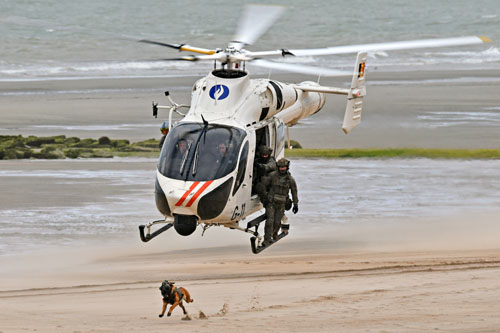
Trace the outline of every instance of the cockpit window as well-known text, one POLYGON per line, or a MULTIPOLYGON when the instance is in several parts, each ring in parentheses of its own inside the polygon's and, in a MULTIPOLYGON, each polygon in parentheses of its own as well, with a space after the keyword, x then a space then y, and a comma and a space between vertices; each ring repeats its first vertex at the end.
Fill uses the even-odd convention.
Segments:
POLYGON ((234 170, 236 166, 241 144, 246 134, 243 130, 233 127, 213 124, 193 123, 181 123, 171 130, 166 139, 163 147, 158 165, 159 172, 166 177, 174 179, 189 181, 202 181, 218 179, 225 176, 234 170))

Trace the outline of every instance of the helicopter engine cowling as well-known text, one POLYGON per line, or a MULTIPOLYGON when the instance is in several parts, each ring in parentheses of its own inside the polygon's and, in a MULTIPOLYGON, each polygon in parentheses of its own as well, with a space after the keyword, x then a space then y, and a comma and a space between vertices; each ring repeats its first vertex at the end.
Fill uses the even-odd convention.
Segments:
POLYGON ((275 81, 270 80, 264 93, 261 94, 260 98, 262 109, 262 113, 259 120, 269 119, 270 118, 279 112, 289 107, 294 104, 297 100, 298 96, 297 92, 292 86, 275 81))
MULTIPOLYGON (((277 112, 277 117, 283 120, 287 125, 293 125, 299 121, 300 119, 305 118, 316 113, 321 110, 325 103, 325 97, 324 93, 314 92, 306 92, 292 87, 287 85, 287 88, 293 89, 297 96, 295 103, 278 113, 277 112)), ((300 84, 307 84, 313 86, 320 86, 315 82, 309 82, 307 81, 300 84)))

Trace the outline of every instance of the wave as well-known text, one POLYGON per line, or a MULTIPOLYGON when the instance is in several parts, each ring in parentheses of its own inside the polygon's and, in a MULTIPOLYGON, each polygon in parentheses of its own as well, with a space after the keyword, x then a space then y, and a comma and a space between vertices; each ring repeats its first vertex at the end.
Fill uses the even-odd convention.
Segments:
MULTIPOLYGON (((0 81, 16 81, 40 79, 60 79, 108 77, 148 77, 152 76, 163 77, 199 75, 205 75, 212 67, 212 63, 196 63, 181 61, 113 61, 70 63, 60 63, 54 60, 41 63, 12 63, 0 61, 0 81)), ((459 65, 478 65, 489 64, 495 66, 500 65, 500 50, 496 47, 490 47, 486 50, 472 51, 394 52, 374 52, 369 54, 369 68, 389 69, 396 66, 398 71, 411 71, 424 66, 449 65, 456 66, 448 69, 463 69, 459 65)), ((340 56, 306 57, 291 57, 283 59, 274 59, 280 62, 306 64, 315 66, 342 69, 350 69, 354 63, 354 55, 344 55, 340 56)), ((252 68, 252 72, 256 74, 264 74, 268 71, 252 68)))

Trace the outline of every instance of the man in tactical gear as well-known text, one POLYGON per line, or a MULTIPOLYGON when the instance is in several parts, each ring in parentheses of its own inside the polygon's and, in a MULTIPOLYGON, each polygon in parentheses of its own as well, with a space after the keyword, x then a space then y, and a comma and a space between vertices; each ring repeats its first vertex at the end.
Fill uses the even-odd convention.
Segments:
POLYGON ((255 160, 254 167, 254 172, 255 190, 264 206, 267 206, 268 202, 266 186, 265 183, 268 183, 267 176, 273 171, 277 170, 275 157, 271 156, 272 149, 264 145, 260 145, 257 150, 257 156, 255 160))
POLYGON ((265 227, 265 233, 263 246, 266 246, 272 243, 272 239, 276 240, 281 226, 281 222, 289 196, 290 190, 292 195, 293 208, 292 210, 295 215, 298 211, 298 198, 296 182, 289 172, 289 167, 290 161, 282 158, 276 163, 278 170, 269 173, 267 184, 268 194, 267 196, 269 203, 266 207, 266 213, 267 217, 265 227))
POLYGON ((264 145, 258 146, 258 153, 257 157, 255 161, 255 166, 258 180, 264 176, 268 175, 271 172, 277 170, 275 157, 271 156, 272 149, 264 145))

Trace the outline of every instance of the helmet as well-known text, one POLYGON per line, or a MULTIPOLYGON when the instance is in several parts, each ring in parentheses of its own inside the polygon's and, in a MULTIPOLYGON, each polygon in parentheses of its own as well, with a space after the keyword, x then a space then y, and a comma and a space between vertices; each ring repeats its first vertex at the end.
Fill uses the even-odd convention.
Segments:
POLYGON ((169 125, 168 121, 164 121, 160 128, 161 133, 165 135, 167 134, 169 129, 169 125))
POLYGON ((290 161, 284 158, 280 158, 282 159, 278 160, 276 164, 278 168, 279 172, 284 173, 286 173, 288 171, 290 163, 290 161), (282 171, 281 169, 282 167, 286 167, 286 169, 282 171))
POLYGON ((262 145, 258 147, 258 152, 259 156, 263 157, 264 155, 268 155, 268 156, 272 153, 272 149, 265 145, 262 145))

